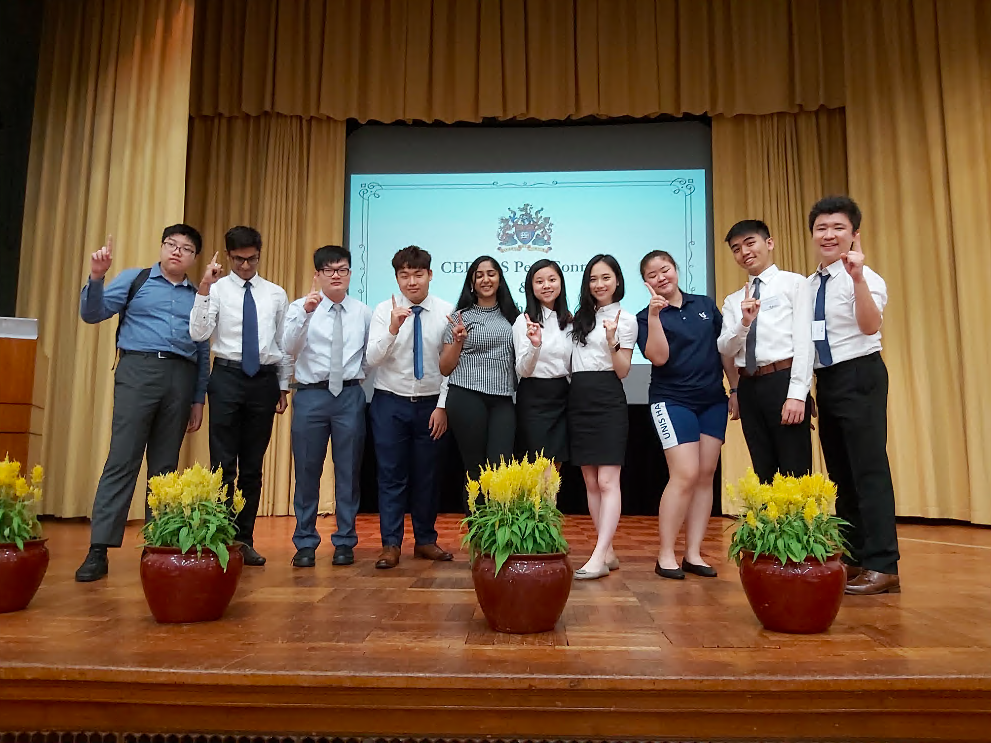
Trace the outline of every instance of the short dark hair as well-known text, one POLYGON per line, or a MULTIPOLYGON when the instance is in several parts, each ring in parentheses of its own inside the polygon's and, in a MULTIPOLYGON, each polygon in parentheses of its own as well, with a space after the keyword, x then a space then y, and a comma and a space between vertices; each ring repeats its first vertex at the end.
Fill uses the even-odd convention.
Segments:
POLYGON ((640 273, 642 278, 644 277, 646 266, 653 260, 659 258, 670 262, 673 267, 678 271, 678 267, 676 262, 672 255, 666 251, 660 250, 653 250, 645 255, 640 262, 640 273))
POLYGON ((755 234, 765 241, 770 238, 770 232, 766 223, 758 219, 746 219, 738 222, 731 227, 724 240, 728 245, 733 239, 750 235, 755 234))
POLYGON ((392 260, 392 265, 396 274, 403 269, 422 269, 429 270, 431 266, 431 256, 429 252, 415 245, 411 245, 396 252, 392 260))
POLYGON ((340 246, 334 245, 326 245, 316 250, 314 254, 314 262, 315 270, 319 271, 329 264, 337 262, 341 260, 346 260, 350 268, 351 262, 351 254, 349 250, 340 246))
POLYGON ((261 252, 262 246, 262 239, 260 233, 256 229, 246 226, 236 226, 229 229, 225 235, 225 244, 227 253, 233 250, 255 247, 261 252))
POLYGON ((184 223, 180 223, 164 228, 162 235, 162 242, 174 235, 179 235, 187 237, 192 241, 195 248, 196 256, 202 251, 202 238, 198 230, 184 223))
POLYGON ((850 220, 854 233, 860 229, 862 214, 860 209, 856 202, 848 196, 842 195, 835 195, 822 198, 813 206, 809 213, 808 224, 811 234, 817 217, 826 214, 843 214, 850 220))

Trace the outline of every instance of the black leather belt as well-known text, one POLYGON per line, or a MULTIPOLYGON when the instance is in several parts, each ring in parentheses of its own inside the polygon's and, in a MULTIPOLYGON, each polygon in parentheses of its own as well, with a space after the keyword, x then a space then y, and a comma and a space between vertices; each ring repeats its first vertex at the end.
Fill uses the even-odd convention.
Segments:
POLYGON ((408 402, 415 403, 422 401, 428 401, 432 400, 435 404, 439 397, 439 394, 412 396, 405 396, 386 390, 376 388, 373 393, 376 395, 385 395, 408 402))
MULTIPOLYGON (((322 382, 310 383, 302 383, 296 382, 291 384, 289 388, 296 390, 310 390, 312 389, 329 390, 329 381, 320 381, 322 382)), ((343 387, 348 387, 356 385, 360 385, 362 380, 352 379, 343 381, 343 387)))
MULTIPOLYGON (((242 363, 238 361, 220 358, 214 358, 214 366, 220 366, 242 370, 242 363)), ((277 373, 278 369, 278 365, 260 365, 258 373, 277 373)))
POLYGON ((135 351, 120 349, 120 353, 123 357, 125 355, 166 360, 175 360, 184 361, 190 363, 197 363, 194 359, 189 358, 180 354, 169 352, 153 352, 135 351))

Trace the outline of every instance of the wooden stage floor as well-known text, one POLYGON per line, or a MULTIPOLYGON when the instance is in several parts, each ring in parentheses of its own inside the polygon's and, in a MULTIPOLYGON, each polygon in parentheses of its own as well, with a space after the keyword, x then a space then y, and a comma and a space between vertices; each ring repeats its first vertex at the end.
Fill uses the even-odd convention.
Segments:
MULTIPOLYGON (((447 564, 405 558, 394 571, 374 570, 378 546, 377 516, 362 515, 354 567, 331 566, 333 517, 319 521, 325 541, 314 570, 290 568, 292 518, 260 518, 255 546, 270 560, 265 568, 247 568, 226 619, 213 624, 158 626, 148 614, 138 577, 138 528, 129 526, 123 549, 112 552, 110 578, 94 584, 75 584, 72 576, 88 545, 87 523, 45 523, 53 560, 47 578, 28 611, 0 616, 0 732, 206 733, 344 737, 555 740, 990 740, 991 723, 991 530, 973 527, 902 525, 902 594, 846 598, 834 628, 822 636, 792 636, 763 632, 747 605, 735 567, 725 563, 729 520, 711 521, 706 554, 720 570, 719 579, 662 580, 653 574, 657 523, 649 518, 623 518, 615 545, 623 567, 605 580, 575 583, 566 612, 554 633, 511 637, 490 631, 477 606, 464 552, 447 564)), ((590 550, 594 535, 588 518, 568 517, 565 531, 578 563, 590 550)), ((441 544, 452 549, 459 541, 456 516, 440 518, 441 544)))

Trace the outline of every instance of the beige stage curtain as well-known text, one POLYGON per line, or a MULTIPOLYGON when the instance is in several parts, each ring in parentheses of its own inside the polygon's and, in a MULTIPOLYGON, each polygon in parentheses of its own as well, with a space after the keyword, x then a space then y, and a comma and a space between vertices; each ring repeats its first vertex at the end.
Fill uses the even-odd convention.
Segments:
MULTIPOLYGON (((844 109, 821 109, 815 112, 787 113, 758 116, 713 117, 712 123, 715 277, 717 303, 742 286, 746 278, 723 239, 730 227, 741 219, 758 218, 768 223, 774 240, 774 259, 780 268, 808 276, 818 263, 809 236, 806 219, 809 207, 825 193, 845 193, 847 189, 845 122, 844 109)), ((723 482, 735 482, 751 463, 739 422, 730 422, 722 459, 723 482)), ((814 432, 815 469, 823 469, 817 436, 814 432)), ((724 497, 724 510, 732 513, 732 506, 724 497)))
POLYGON ((987 378, 991 348, 984 315, 991 273, 986 244, 991 226, 991 99, 987 90, 991 63, 991 7, 983 0, 852 0, 844 5, 844 31, 851 54, 847 55, 847 128, 851 192, 864 209, 863 244, 868 263, 885 277, 890 292, 883 331, 890 377, 889 448, 900 515, 953 518, 991 524, 991 422, 991 398, 987 378))
MULTIPOLYGON (((199 117, 190 119, 190 130, 185 213, 187 221, 202 231, 206 247, 196 270, 201 271, 216 250, 224 255, 224 233, 236 224, 252 225, 262 233, 263 245, 259 274, 285 288, 291 301, 308 292, 313 274, 313 250, 327 243, 340 244, 343 231, 344 195, 344 146, 346 127, 343 122, 276 115, 252 117, 199 117)), ((292 464, 290 441, 291 407, 276 423, 265 463, 260 515, 291 514, 292 464)), ((202 430, 189 442, 183 459, 210 462, 206 421, 202 430)), ((332 460, 328 456, 321 488, 320 512, 334 512, 332 460)))
MULTIPOLYGON (((112 402, 115 323, 85 326, 78 316, 78 294, 89 271, 89 254, 101 246, 109 232, 116 238, 112 276, 126 267, 149 265, 157 260, 162 227, 182 220, 194 0, 49 0, 45 11, 23 230, 17 309, 19 315, 40 318, 40 346, 50 359, 41 460, 46 469, 44 512, 62 516, 88 516, 109 445, 112 402)), ((132 515, 143 514, 143 502, 137 498, 132 515)))
POLYGON ((841 0, 762 0, 753 3, 724 0, 274 0, 198 0, 191 109, 194 116, 275 113, 361 120, 477 121, 485 117, 555 119, 588 116, 646 116, 661 113, 761 114, 844 105, 841 0))

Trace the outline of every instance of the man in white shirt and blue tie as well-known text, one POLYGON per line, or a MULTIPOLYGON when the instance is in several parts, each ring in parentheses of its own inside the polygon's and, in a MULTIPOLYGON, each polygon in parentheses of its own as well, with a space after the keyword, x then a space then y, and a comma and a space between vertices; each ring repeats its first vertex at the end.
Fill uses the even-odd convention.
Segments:
POLYGON ((283 288, 262 278, 257 272, 261 254, 262 240, 258 231, 248 226, 235 226, 225 234, 225 248, 232 272, 224 277, 222 268, 214 259, 208 266, 199 287, 190 316, 190 335, 196 341, 212 340, 214 364, 207 392, 210 406, 209 429, 211 468, 223 468, 223 482, 231 499, 236 479, 246 504, 236 518, 236 539, 241 542, 245 565, 260 566, 267 560, 254 549, 253 531, 261 496, 263 459, 270 441, 275 414, 282 414, 287 406, 288 385, 291 374, 291 358, 281 349, 283 325, 289 303, 283 288))
POLYGON ((808 278, 813 305, 812 336, 816 351, 815 367, 820 439, 828 473, 837 486, 837 515, 851 525, 846 531, 851 556, 847 560, 847 594, 866 595, 900 591, 894 493, 886 448, 888 375, 881 354, 881 324, 887 293, 884 279, 865 265, 860 243, 861 211, 853 200, 843 195, 821 199, 810 211, 808 225, 820 258, 819 269, 808 278))
POLYGON ((414 556, 424 559, 444 561, 453 559, 453 555, 437 545, 436 519, 438 507, 436 475, 441 439, 447 428, 446 400, 448 383, 439 368, 439 357, 453 305, 428 293, 432 276, 430 253, 416 246, 409 246, 397 252, 392 261, 400 294, 379 304, 373 313, 367 353, 368 364, 376 370, 370 417, 378 467, 378 495, 382 549, 375 568, 388 569, 398 565, 404 533, 404 515, 408 505, 414 534, 414 556))
POLYGON ((813 466, 810 423, 812 402, 809 393, 813 371, 814 352, 811 339, 811 308, 808 281, 804 275, 780 270, 774 263, 774 241, 765 222, 751 219, 738 222, 729 230, 726 239, 736 261, 749 275, 746 286, 726 297, 722 309, 722 328, 717 344, 720 353, 731 358, 740 377, 735 389, 731 389, 730 408, 732 417, 739 417, 755 471, 762 482, 770 484, 776 472, 798 476, 808 474, 813 466))
POLYGON ((315 551, 321 541, 316 526, 320 482, 329 440, 334 464, 337 531, 331 536, 334 547, 333 565, 349 565, 354 563, 353 549, 357 542, 355 523, 360 501, 360 473, 365 437, 365 395, 360 383, 365 377, 365 356, 371 312, 370 308, 347 294, 350 283, 351 253, 340 246, 329 245, 319 248, 314 255, 315 276, 310 294, 292 303, 287 314, 282 345, 295 359, 296 391, 294 395, 291 432, 295 471, 294 507, 297 523, 293 538, 297 551, 291 564, 296 567, 314 567, 315 551))

